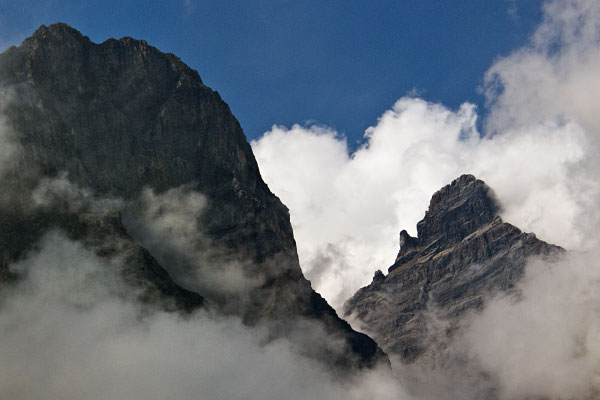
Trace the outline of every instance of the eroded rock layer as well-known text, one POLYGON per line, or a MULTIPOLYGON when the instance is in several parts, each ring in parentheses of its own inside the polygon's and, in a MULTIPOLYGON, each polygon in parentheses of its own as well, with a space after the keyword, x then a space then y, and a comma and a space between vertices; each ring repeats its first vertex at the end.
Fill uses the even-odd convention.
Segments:
POLYGON ((506 291, 512 289, 523 274, 528 259, 533 256, 551 257, 563 252, 562 248, 540 241, 533 233, 525 233, 499 218, 500 207, 491 189, 482 181, 470 175, 463 175, 433 195, 426 215, 417 225, 418 237, 412 237, 405 231, 400 232, 400 250, 394 263, 389 267, 387 276, 377 270, 371 284, 359 290, 345 305, 345 315, 354 317, 364 330, 370 333, 386 352, 400 355, 405 362, 413 361, 427 353, 439 350, 437 346, 440 332, 432 332, 426 327, 433 316, 443 322, 442 343, 448 338, 466 313, 483 307, 486 297, 500 290, 506 291))

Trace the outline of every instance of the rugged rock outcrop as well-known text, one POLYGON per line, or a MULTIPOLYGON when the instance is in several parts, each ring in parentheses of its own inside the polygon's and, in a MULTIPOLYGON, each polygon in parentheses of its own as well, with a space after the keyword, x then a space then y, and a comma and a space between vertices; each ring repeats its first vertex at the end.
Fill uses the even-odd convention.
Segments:
POLYGON ((411 237, 404 229, 400 234, 400 250, 394 263, 389 267, 387 276, 378 270, 370 285, 359 290, 345 305, 345 315, 354 317, 361 326, 374 337, 387 353, 399 355, 406 362, 414 361, 426 353, 440 350, 456 328, 461 316, 484 305, 485 297, 501 290, 511 290, 523 274, 528 258, 532 256, 551 257, 563 252, 562 248, 540 241, 533 233, 523 233, 517 228, 505 222, 498 216, 500 208, 491 189, 482 181, 470 175, 463 175, 434 194, 424 218, 417 224, 418 238, 411 237), (442 332, 427 332, 431 314, 442 323, 442 332))
POLYGON ((251 324, 269 320, 275 336, 289 334, 290 321, 303 320, 322 322, 326 332, 321 345, 307 352, 317 357, 331 358, 333 363, 346 366, 370 366, 385 358, 378 346, 366 335, 353 331, 311 287, 299 266, 288 210, 263 182, 250 147, 238 122, 218 93, 205 86, 197 73, 172 54, 165 54, 143 41, 130 38, 111 39, 97 45, 64 23, 41 27, 18 47, 11 47, 0 56, 0 80, 4 125, 19 149, 3 177, 3 186, 12 190, 14 195, 0 196, 3 220, 10 221, 0 244, 0 279, 11 280, 6 265, 22 256, 43 233, 56 226, 73 233, 72 237, 88 243, 109 234, 120 236, 131 248, 132 258, 126 273, 130 281, 148 286, 144 300, 162 302, 167 297, 180 309, 188 311, 202 304, 202 294, 185 290, 186 282, 171 280, 168 259, 156 261, 148 251, 139 246, 123 226, 118 216, 108 220, 100 213, 81 226, 81 212, 67 213, 64 209, 50 217, 27 208, 28 196, 43 177, 57 177, 65 173, 70 183, 90 191, 96 196, 121 199, 126 205, 135 202, 146 186, 159 194, 183 184, 207 198, 206 207, 196 222, 213 247, 221 249, 220 254, 247 261, 239 264, 244 275, 261 275, 263 283, 243 294, 248 300, 232 306, 215 301, 216 307, 238 315, 251 324), (329 347, 329 336, 347 345, 342 352, 329 347))

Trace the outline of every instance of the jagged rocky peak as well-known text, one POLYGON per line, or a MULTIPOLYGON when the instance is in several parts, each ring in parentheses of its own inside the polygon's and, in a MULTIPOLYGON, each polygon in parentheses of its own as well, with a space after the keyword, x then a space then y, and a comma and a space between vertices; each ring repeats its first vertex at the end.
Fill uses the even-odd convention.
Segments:
POLYGON ((405 253, 412 249, 413 249, 418 246, 419 242, 417 238, 410 236, 406 230, 402 230, 400 233, 399 243, 401 252, 405 253))
POLYGON ((461 241, 465 237, 491 222, 498 217, 501 209, 493 191, 486 183, 469 174, 464 174, 435 193, 431 198, 429 207, 424 217, 417 225, 418 238, 414 238, 408 234, 406 230, 400 231, 400 249, 396 261, 412 253, 419 247, 426 246, 434 243, 438 246, 444 246, 461 241))
POLYGON ((434 194, 424 218, 417 224, 418 238, 411 237, 405 230, 400 232, 400 250, 394 263, 389 267, 387 276, 377 270, 370 285, 360 289, 344 306, 346 316, 352 315, 363 330, 371 334, 386 352, 398 355, 406 362, 415 361, 427 354, 438 352, 435 342, 448 343, 447 335, 458 326, 463 315, 485 306, 485 297, 498 291, 512 289, 521 277, 529 256, 549 257, 562 253, 562 249, 537 239, 534 234, 524 233, 516 227, 502 221, 499 214, 501 208, 492 191, 484 182, 471 175, 463 175, 434 194), (448 332, 432 332, 427 329, 428 310, 432 307, 437 310, 437 318, 447 322, 448 332))
POLYGON ((492 190, 482 181, 471 175, 462 175, 450 184, 442 188, 432 196, 428 210, 423 219, 417 225, 419 244, 423 245, 439 239, 447 241, 459 241, 469 234, 490 222, 499 215, 500 207, 492 190))
MULTIPOLYGON (((40 26, 32 36, 24 40, 21 46, 29 50, 28 61, 33 62, 40 58, 51 58, 53 62, 48 66, 55 68, 54 72, 61 72, 61 67, 71 62, 79 63, 82 68, 81 72, 87 72, 82 70, 93 61, 100 61, 96 58, 87 58, 94 55, 88 51, 97 45, 77 30, 64 23, 56 23, 48 26, 44 25, 40 26), (68 60, 64 55, 70 55, 73 60, 68 60)), ((195 82, 202 83, 197 72, 186 65, 177 57, 170 53, 163 53, 143 40, 137 40, 130 37, 124 37, 119 39, 110 38, 100 45, 112 50, 116 56, 122 55, 126 52, 130 52, 130 57, 121 58, 119 65, 113 62, 108 62, 104 66, 107 70, 117 67, 128 67, 128 63, 135 65, 138 74, 145 70, 147 78, 159 80, 163 77, 151 74, 156 73, 156 61, 160 59, 167 59, 171 69, 193 78, 195 82)), ((14 52, 17 48, 13 46, 6 53, 14 52)), ((37 72, 43 72, 44 68, 41 64, 37 72)), ((35 74, 31 74, 28 78, 35 79, 35 74)))
POLYGON ((381 270, 377 270, 374 274, 372 281, 374 283, 376 283, 384 280, 385 278, 385 276, 381 270))
POLYGON ((58 22, 48 26, 42 25, 37 29, 31 37, 25 39, 25 43, 29 42, 52 41, 62 45, 68 45, 71 43, 85 41, 90 42, 89 38, 67 24, 58 22))
MULTIPOLYGON (((370 366, 387 359, 375 342, 365 335, 354 331, 311 287, 300 268, 288 210, 263 182, 251 148, 238 121, 217 92, 204 85, 197 72, 187 66, 176 56, 162 52, 143 41, 130 38, 109 39, 98 45, 65 23, 41 27, 18 47, 12 47, 0 55, 0 85, 3 125, 13 133, 21 150, 3 187, 18 188, 15 202, 24 201, 41 180, 64 176, 72 184, 100 198, 116 198, 129 205, 136 204, 146 187, 159 195, 179 187, 201 194, 206 201, 201 213, 190 217, 190 224, 196 224, 203 240, 216 250, 206 261, 219 267, 235 265, 232 276, 249 276, 262 284, 244 286, 245 292, 239 295, 213 296, 186 285, 185 279, 172 279, 175 270, 196 276, 196 269, 205 268, 202 260, 174 266, 181 257, 169 257, 160 250, 144 249, 143 238, 130 231, 122 232, 120 218, 96 218, 80 230, 79 216, 62 209, 60 213, 15 213, 23 205, 0 208, 0 280, 7 280, 7 265, 18 259, 48 231, 56 227, 74 233, 73 239, 94 244, 110 235, 120 235, 136 255, 125 272, 134 285, 152 280, 148 295, 187 308, 205 303, 220 304, 219 311, 236 314, 249 324, 267 321, 275 337, 293 336, 294 320, 306 320, 321 323, 328 337, 305 352, 311 356, 345 366, 370 366), (339 341, 348 346, 340 351, 339 341)), ((204 250, 200 243, 194 251, 204 250)))

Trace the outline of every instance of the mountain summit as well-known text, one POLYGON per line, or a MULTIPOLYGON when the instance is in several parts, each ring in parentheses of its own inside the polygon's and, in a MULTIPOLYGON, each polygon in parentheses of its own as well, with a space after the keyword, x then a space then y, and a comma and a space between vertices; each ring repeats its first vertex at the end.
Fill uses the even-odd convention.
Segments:
POLYGON ((434 194, 424 218, 417 225, 418 237, 412 237, 405 231, 400 232, 400 250, 394 263, 389 267, 387 276, 377 270, 371 284, 359 290, 345 305, 345 315, 353 317, 365 332, 369 332, 387 353, 399 355, 406 362, 414 361, 427 354, 440 350, 439 345, 447 341, 465 314, 484 306, 486 296, 498 291, 511 290, 522 275, 528 258, 532 256, 550 257, 564 251, 559 247, 548 244, 536 238, 534 234, 523 232, 499 218, 500 207, 491 189, 482 181, 471 175, 463 175, 434 194), (445 324, 444 333, 427 331, 432 314, 445 324))
POLYGON ((3 187, 14 189, 1 197, 0 220, 4 224, 0 239, 0 275, 5 280, 15 279, 7 266, 23 257, 46 232, 59 228, 103 257, 128 248, 123 276, 135 289, 146 288, 139 296, 145 303, 170 304, 166 309, 189 312, 207 303, 226 315, 237 315, 249 324, 267 322, 273 337, 289 336, 299 325, 315 323, 323 328, 321 340, 303 348, 304 354, 344 366, 370 366, 386 357, 370 338, 352 330, 311 286, 301 272, 287 209, 265 184, 242 128, 218 93, 205 86, 197 73, 172 54, 165 54, 141 40, 127 37, 96 44, 64 23, 40 27, 30 38, 0 55, 3 128, 15 150, 7 171, 0 171, 3 187), (99 209, 94 199, 119 205, 109 214, 99 209), (32 199, 40 199, 40 193, 53 196, 43 207, 32 205, 32 199), (105 243, 117 237, 121 247, 105 243), (156 222, 150 230, 147 219, 156 222))
POLYGON ((417 224, 418 239, 420 246, 439 240, 445 241, 449 244, 461 240, 469 234, 493 221, 500 211, 500 207, 496 200, 492 191, 483 181, 477 179, 472 175, 463 175, 434 194, 430 202, 429 208, 422 221, 417 224))

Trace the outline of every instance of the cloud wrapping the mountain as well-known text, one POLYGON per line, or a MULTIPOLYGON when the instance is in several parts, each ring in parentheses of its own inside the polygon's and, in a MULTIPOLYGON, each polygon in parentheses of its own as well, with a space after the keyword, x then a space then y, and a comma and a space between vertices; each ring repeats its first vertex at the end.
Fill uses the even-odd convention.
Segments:
POLYGON ((466 104, 456 111, 415 98, 402 98, 365 133, 366 144, 349 156, 344 138, 325 128, 294 126, 290 129, 275 127, 252 145, 263 175, 270 187, 290 209, 302 267, 318 291, 337 307, 360 287, 368 283, 375 269, 384 269, 392 263, 399 248, 397 237, 400 230, 406 229, 415 236, 417 222, 424 216, 431 194, 463 173, 471 173, 487 182, 496 192, 505 209, 503 215, 506 220, 528 231, 535 231, 541 238, 570 247, 579 247, 583 241, 574 222, 582 211, 579 194, 584 186, 578 183, 584 178, 573 173, 585 157, 588 137, 577 123, 553 120, 505 132, 501 135, 481 137, 475 126, 476 113, 472 105, 466 104))
POLYGON ((597 72, 600 68, 600 2, 587 0, 551 1, 545 5, 545 18, 533 37, 532 44, 497 62, 485 76, 492 109, 487 128, 499 133, 504 125, 511 128, 551 119, 576 121, 585 133, 584 155, 579 163, 568 171, 569 188, 577 202, 578 212, 571 220, 581 245, 555 265, 532 260, 526 271, 526 276, 519 286, 519 298, 500 295, 491 300, 486 309, 466 326, 461 340, 464 350, 498 380, 502 398, 596 398, 600 392, 600 349, 597 340, 600 329, 600 265, 599 224, 600 220, 598 186, 600 182, 600 116, 597 111, 597 100, 600 96, 600 80, 597 72), (499 87, 503 90, 493 93, 499 87))
POLYGON ((102 213, 117 210, 123 207, 125 203, 122 199, 103 197, 98 197, 89 189, 80 187, 70 182, 67 174, 63 172, 56 177, 51 178, 47 177, 42 177, 31 192, 31 203, 34 208, 55 207, 60 205, 63 211, 67 211, 75 213, 82 212, 102 213))
POLYGON ((502 398, 570 398, 583 399, 596 397, 600 388, 600 344, 597 339, 600 332, 600 268, 598 261, 599 251, 585 254, 572 254, 556 264, 548 264, 537 260, 529 264, 524 278, 519 286, 522 297, 500 295, 492 300, 482 313, 473 319, 460 340, 461 350, 478 361, 498 382, 502 398))
MULTIPOLYGON (((600 319, 599 260, 600 116, 597 109, 600 87, 600 5, 594 0, 546 1, 543 20, 527 45, 494 63, 484 78, 484 89, 490 109, 482 133, 475 130, 476 111, 467 103, 456 111, 416 98, 402 98, 365 133, 365 144, 350 156, 343 137, 330 129, 310 126, 275 127, 253 144, 265 180, 290 208, 302 265, 317 290, 339 307, 342 301, 360 286, 368 283, 374 269, 390 266, 399 247, 391 241, 403 227, 415 234, 415 223, 422 218, 432 193, 462 173, 471 173, 487 182, 495 191, 503 207, 502 217, 508 222, 573 251, 555 265, 532 260, 516 294, 490 297, 484 311, 465 323, 452 350, 471 367, 487 373, 485 380, 495 384, 499 398, 594 398, 600 391, 597 339, 600 319)), ((449 370, 419 370, 425 386, 438 394, 459 384, 467 369, 454 370, 448 366, 449 370)), ((410 375, 417 367, 398 372, 410 375)))
MULTIPOLYGON (((249 274, 251 261, 240 259, 225 248, 220 248, 210 239, 199 222, 206 208, 207 199, 204 195, 194 190, 191 184, 169 189, 162 193, 157 193, 151 189, 145 188, 138 199, 125 208, 124 222, 130 235, 144 247, 148 249, 161 264, 169 266, 169 272, 181 286, 211 298, 228 298, 228 302, 234 303, 231 296, 238 296, 240 301, 248 301, 247 294, 251 289, 256 288, 264 282, 264 277, 258 273, 249 274)), ((240 303, 230 305, 239 309, 240 303)))
POLYGON ((308 398, 339 399, 361 399, 372 396, 381 399, 408 398, 386 371, 370 371, 350 381, 335 380, 317 363, 297 355, 291 343, 284 339, 269 342, 267 329, 246 327, 236 318, 217 319, 201 312, 185 317, 172 313, 141 314, 129 287, 119 280, 117 272, 122 261, 119 255, 100 257, 91 249, 69 239, 62 233, 55 231, 46 235, 39 244, 25 259, 12 265, 11 270, 26 277, 12 288, 4 290, 0 311, 0 397, 15 399, 45 398, 130 399, 200 398, 205 399, 304 399, 308 398))
MULTIPOLYGON (((307 398, 362 399, 372 395, 382 399, 409 399, 402 387, 385 366, 342 378, 323 364, 303 356, 307 346, 322 345, 324 340, 332 340, 318 321, 294 320, 293 339, 282 337, 275 339, 266 325, 246 326, 239 317, 223 317, 211 305, 190 315, 165 312, 138 301, 139 290, 121 277, 129 256, 129 244, 120 245, 118 236, 105 237, 102 243, 74 241, 59 229, 48 232, 18 260, 7 267, 18 279, 0 287, 0 398, 30 399, 35 398, 55 399, 74 398, 102 399, 111 398, 153 399, 175 398, 232 399, 303 399, 307 398)), ((221 257, 222 251, 204 236, 197 220, 205 210, 206 198, 188 185, 157 193, 149 189, 144 190, 137 201, 127 203, 123 200, 98 196, 91 190, 72 183, 64 173, 54 178, 42 178, 30 193, 21 193, 20 199, 25 202, 28 210, 59 210, 63 212, 102 214, 123 210, 128 219, 128 231, 149 247, 157 258, 168 258, 169 272, 211 300, 212 295, 230 296, 242 293, 262 282, 258 277, 245 277, 240 270, 242 261, 233 259, 228 263, 221 257)))
POLYGON ((337 307, 359 287, 368 283, 374 270, 390 266, 398 249, 397 236, 401 228, 416 234, 416 224, 425 214, 431 194, 461 174, 471 173, 487 182, 495 191, 504 208, 502 215, 505 220, 548 241, 573 249, 591 248, 597 240, 591 234, 598 221, 588 212, 598 197, 598 130, 600 124, 591 99, 600 97, 600 80, 592 73, 600 67, 597 36, 598 6, 595 2, 553 2, 546 4, 544 21, 528 46, 495 63, 486 76, 486 91, 492 108, 483 134, 476 130, 476 109, 467 102, 456 111, 418 98, 406 97, 401 99, 364 133, 365 144, 350 155, 343 136, 325 127, 295 125, 291 128, 275 126, 252 144, 266 182, 290 209, 303 269, 318 291, 337 307), (581 33, 571 25, 580 21, 572 15, 585 15, 581 33), (555 51, 551 44, 558 42, 561 48, 555 51))

